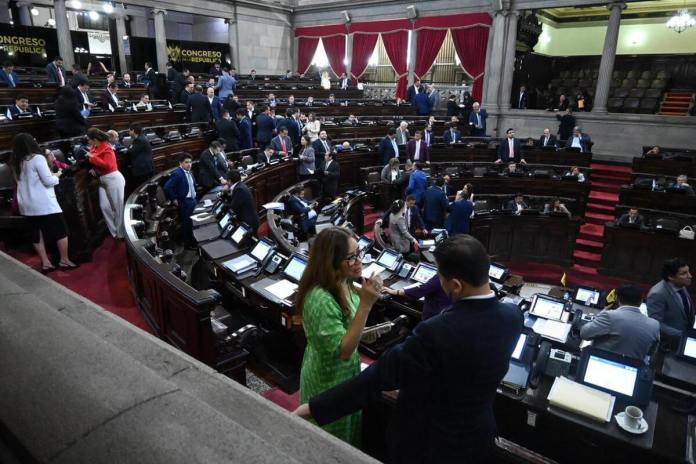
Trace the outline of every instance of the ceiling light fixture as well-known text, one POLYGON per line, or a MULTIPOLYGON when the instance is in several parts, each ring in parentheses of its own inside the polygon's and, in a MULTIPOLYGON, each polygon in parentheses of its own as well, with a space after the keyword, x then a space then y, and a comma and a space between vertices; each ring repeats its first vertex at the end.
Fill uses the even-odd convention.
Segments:
POLYGON ((103 6, 103 11, 108 14, 111 14, 114 10, 114 8, 112 4, 110 3, 105 3, 103 6))
POLYGON ((100 15, 95 11, 93 10, 89 12, 89 16, 91 20, 95 21, 99 19, 100 15))
POLYGON ((677 11, 677 13, 669 19, 667 23, 667 27, 673 30, 678 33, 680 33, 691 27, 696 26, 696 20, 689 14, 688 9, 684 8, 677 11))
POLYGON ((30 11, 33 16, 37 16, 39 15, 39 11, 36 7, 32 7, 30 11))
POLYGON ((71 4, 74 9, 81 9, 82 7, 82 3, 78 0, 72 0, 71 4))

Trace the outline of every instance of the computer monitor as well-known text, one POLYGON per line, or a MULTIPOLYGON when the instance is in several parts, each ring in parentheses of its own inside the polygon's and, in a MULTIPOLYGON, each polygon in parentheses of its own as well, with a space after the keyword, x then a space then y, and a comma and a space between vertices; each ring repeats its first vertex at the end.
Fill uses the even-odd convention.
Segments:
POLYGON ((501 283, 505 281, 509 273, 508 269, 497 263, 490 263, 489 270, 489 278, 494 281, 501 283))
POLYGON ((273 243, 264 239, 260 239, 251 251, 251 255, 259 262, 263 262, 264 260, 273 249, 274 247, 273 243))
POLYGON ((585 305, 590 306, 594 306, 598 304, 601 293, 599 290, 589 287, 579 286, 576 290, 575 294, 573 298, 574 302, 585 305))
POLYGON ((518 362, 521 358, 525 348, 527 340, 527 334, 523 333, 522 333, 519 338, 512 354, 512 359, 518 360, 518 362))
POLYGON ((358 240, 358 250, 362 252, 366 252, 370 249, 374 242, 367 237, 365 236, 360 236, 358 240))
POLYGON ((539 317, 559 321, 562 319, 565 306, 565 302, 546 295, 538 294, 534 296, 530 309, 530 314, 539 317))
POLYGON ((213 206, 212 211, 213 215, 217 217, 218 216, 225 210, 226 206, 227 206, 225 202, 221 200, 217 200, 215 204, 213 206))
POLYGON ((679 355, 693 362, 696 362, 696 334, 691 334, 684 337, 679 350, 679 355))
POLYGON ((416 268, 411 278, 415 281, 423 284, 430 280, 433 277, 437 275, 437 268, 429 264, 421 263, 416 268))
POLYGON ((391 271, 395 271, 401 259, 401 255, 397 252, 389 249, 385 249, 379 256, 376 263, 391 271))
POLYGON ((633 397, 636 391, 641 361, 637 360, 632 360, 623 356, 597 350, 588 350, 584 355, 580 365, 578 377, 582 383, 592 386, 614 395, 625 397, 633 397))
POLYGON ((308 258, 302 255, 293 254, 290 259, 283 271, 283 275, 290 280, 298 284, 303 274, 308 262, 308 258))
POLYGON ((230 238, 236 245, 240 245, 241 243, 249 233, 249 228, 244 224, 240 224, 233 232, 230 238))
POLYGON ((233 214, 230 212, 228 212, 220 219, 219 224, 220 229, 223 230, 225 229, 232 219, 233 214))

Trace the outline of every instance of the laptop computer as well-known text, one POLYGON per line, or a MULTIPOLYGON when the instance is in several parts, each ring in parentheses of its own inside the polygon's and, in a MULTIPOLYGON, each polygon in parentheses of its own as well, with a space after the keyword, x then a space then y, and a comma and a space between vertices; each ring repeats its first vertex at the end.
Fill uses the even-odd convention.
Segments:
POLYGON ((262 266, 269 256, 271 256, 275 246, 273 242, 266 238, 261 238, 252 249, 250 253, 245 254, 224 262, 223 266, 239 277, 240 276, 250 271, 255 270, 262 266))
POLYGON ((374 274, 378 274, 382 277, 383 281, 397 269, 403 258, 399 252, 391 249, 384 249, 373 263, 363 269, 362 274, 363 278, 369 278, 374 274))
POLYGON ((529 311, 531 315, 545 319, 557 321, 562 321, 566 304, 564 300, 557 299, 550 296, 540 294, 536 294, 533 298, 529 311))
POLYGON ((509 270, 503 266, 495 262, 491 262, 489 268, 489 279, 496 283, 503 284, 509 275, 509 270))
POLYGON ((215 260, 238 252, 251 233, 251 231, 248 225, 242 223, 238 225, 236 229, 233 230, 229 238, 223 238, 206 243, 201 246, 201 251, 210 257, 210 259, 215 260))
POLYGON ((437 268, 432 265, 420 262, 408 279, 402 279, 395 282, 388 287, 394 290, 400 290, 413 285, 417 285, 426 283, 433 277, 437 275, 437 268))
POLYGON ((194 238, 198 243, 215 239, 220 237, 222 231, 223 231, 232 223, 233 213, 229 211, 222 216, 222 218, 216 223, 210 224, 193 230, 194 238))

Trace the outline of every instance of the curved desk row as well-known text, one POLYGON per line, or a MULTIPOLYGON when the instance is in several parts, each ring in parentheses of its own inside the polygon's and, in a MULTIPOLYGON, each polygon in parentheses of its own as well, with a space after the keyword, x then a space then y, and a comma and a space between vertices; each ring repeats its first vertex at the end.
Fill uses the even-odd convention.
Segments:
POLYGON ((696 196, 690 196, 683 192, 657 191, 638 189, 628 186, 623 186, 620 191, 619 196, 619 200, 620 204, 634 206, 640 208, 645 208, 685 214, 696 214, 696 196))
MULTIPOLYGON (((41 103, 52 103, 57 99, 59 87, 55 86, 51 86, 32 88, 20 88, 0 87, 0 105, 10 105, 15 103, 15 97, 18 95, 23 95, 28 97, 30 104, 41 103)), ((120 86, 118 93, 120 99, 139 100, 142 94, 147 93, 147 89, 143 87, 125 88, 120 86)), ((105 83, 102 89, 106 89, 105 83)))
POLYGON ((696 177, 696 156, 692 154, 690 157, 682 159, 669 159, 653 158, 633 157, 633 171, 637 172, 653 174, 661 174, 671 176, 676 176, 684 174, 691 178, 696 177))

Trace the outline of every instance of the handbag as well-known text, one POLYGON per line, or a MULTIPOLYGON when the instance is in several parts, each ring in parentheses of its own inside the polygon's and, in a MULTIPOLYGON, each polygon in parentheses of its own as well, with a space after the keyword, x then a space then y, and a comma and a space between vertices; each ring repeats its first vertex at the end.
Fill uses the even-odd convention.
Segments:
POLYGON ((679 238, 694 240, 696 234, 695 233, 694 229, 690 226, 686 225, 688 226, 683 227, 679 232, 679 238))

